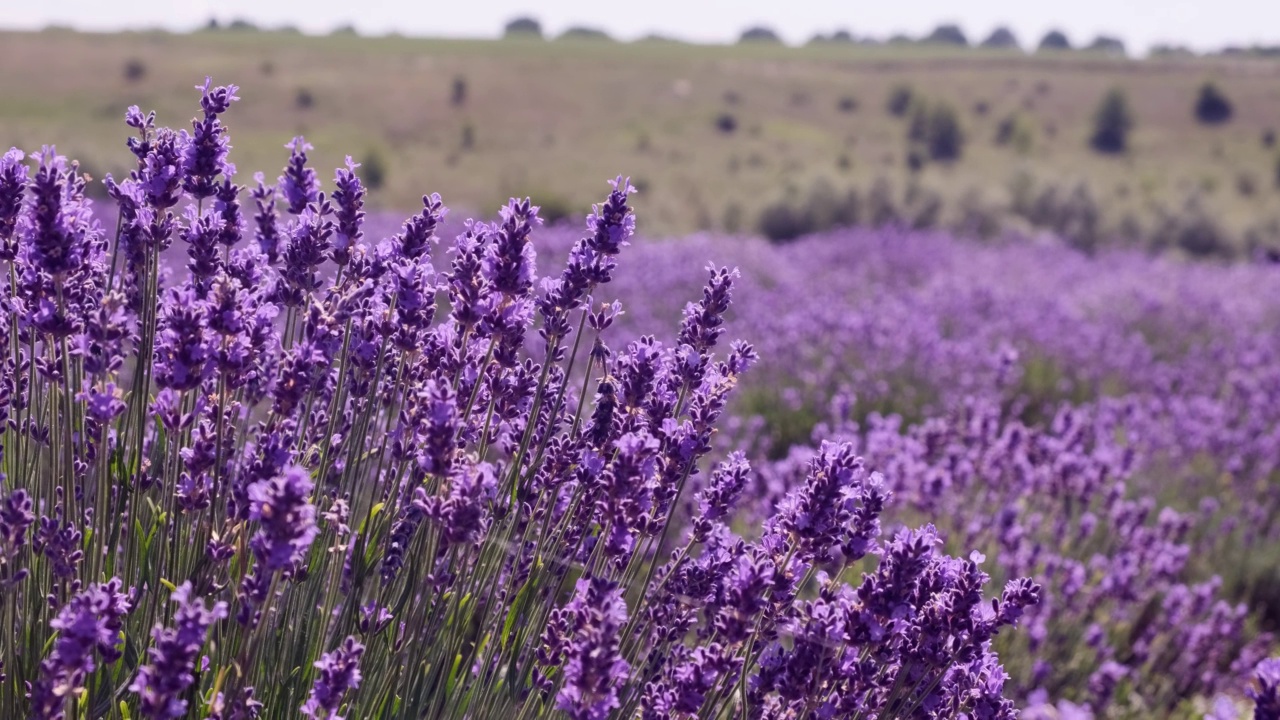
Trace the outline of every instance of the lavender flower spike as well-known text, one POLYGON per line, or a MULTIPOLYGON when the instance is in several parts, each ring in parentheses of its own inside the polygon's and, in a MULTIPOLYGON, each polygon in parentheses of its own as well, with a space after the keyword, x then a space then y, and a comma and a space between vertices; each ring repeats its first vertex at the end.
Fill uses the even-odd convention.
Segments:
POLYGON ((217 175, 229 177, 235 173, 235 167, 225 160, 230 148, 226 129, 217 117, 226 111, 232 102, 240 99, 234 94, 238 89, 236 85, 221 86, 211 89, 212 79, 206 76, 205 84, 196 86, 202 93, 201 105, 205 117, 192 120, 193 133, 184 149, 182 167, 185 174, 183 190, 198 200, 214 196, 218 190, 217 175))
POLYGON ((1258 687, 1249 689, 1248 695, 1255 703, 1254 720, 1280 720, 1280 658, 1270 658, 1259 662, 1254 671, 1254 678, 1258 687))
POLYGON ((291 465, 281 475, 255 483, 249 487, 250 518, 260 524, 260 529, 251 542, 252 551, 269 573, 290 568, 299 561, 318 533, 315 521, 315 509, 309 500, 313 486, 310 476, 304 468, 291 465))
POLYGON ((349 635, 337 650, 323 655, 314 665, 320 671, 314 683, 309 700, 299 709, 302 714, 315 720, 344 720, 337 713, 347 692, 359 688, 362 677, 358 665, 359 659, 366 648, 349 635))
POLYGON ((60 633, 50 653, 40 665, 40 675, 29 695, 32 707, 31 717, 58 720, 63 719, 66 700, 78 693, 86 677, 96 669, 93 653, 96 648, 105 663, 110 664, 120 658, 119 644, 124 618, 131 610, 131 602, 121 591, 121 582, 117 577, 106 583, 90 586, 65 605, 49 625, 60 633))
POLYGON ((612 583, 600 578, 584 578, 577 581, 574 599, 564 609, 573 616, 575 629, 566 652, 567 661, 564 667, 564 685, 557 697, 557 708, 567 713, 572 720, 602 720, 621 705, 616 690, 627 679, 630 668, 619 652, 619 634, 627 619, 627 613, 621 590, 612 583))
POLYGON ((335 170, 335 189, 331 198, 337 208, 336 213, 337 220, 336 231, 332 246, 332 256, 335 263, 341 267, 349 263, 353 246, 359 243, 363 236, 361 228, 365 215, 363 208, 366 191, 355 171, 360 165, 347 156, 345 169, 335 170))
POLYGON ((0 157, 0 259, 13 261, 17 254, 17 245, 14 237, 28 175, 28 169, 24 162, 25 154, 17 148, 12 148, 0 157))
POLYGON ((319 183, 314 169, 307 167, 307 151, 314 149, 302 136, 297 136, 284 146, 291 152, 289 161, 278 181, 279 188, 288 204, 288 212, 295 215, 301 214, 308 204, 317 201, 319 194, 319 183))
POLYGON ((213 624, 227 616, 227 603, 218 601, 209 609, 202 600, 192 597, 191 583, 187 582, 177 588, 170 598, 179 605, 174 617, 174 629, 166 629, 158 624, 153 631, 154 646, 147 651, 151 662, 141 667, 129 689, 141 696, 141 712, 144 717, 168 720, 185 716, 188 704, 183 696, 194 681, 193 671, 200 651, 213 624))

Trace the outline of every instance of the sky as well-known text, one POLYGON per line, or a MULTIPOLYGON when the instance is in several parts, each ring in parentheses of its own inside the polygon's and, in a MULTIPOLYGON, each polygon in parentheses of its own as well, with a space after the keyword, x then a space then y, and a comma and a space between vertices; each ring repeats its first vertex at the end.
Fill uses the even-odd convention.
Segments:
POLYGON ((0 0, 0 28, 37 29, 53 24, 97 31, 164 27, 173 30, 189 30, 214 17, 224 22, 241 17, 261 26, 292 25, 310 33, 322 33, 350 23, 363 33, 378 34, 394 31, 407 35, 466 37, 493 37, 512 16, 529 15, 538 18, 550 35, 575 24, 601 28, 621 39, 632 39, 654 32, 697 42, 731 42, 747 26, 762 25, 775 29, 787 42, 802 43, 815 33, 844 28, 860 36, 921 35, 943 22, 957 23, 976 42, 1000 24, 1012 29, 1025 46, 1034 44, 1048 29, 1063 29, 1074 43, 1084 43, 1101 33, 1120 36, 1132 50, 1142 51, 1157 43, 1183 44, 1202 51, 1229 45, 1280 44, 1280 3, 1275 0, 1073 0, 1066 2, 1015 0, 874 0, 630 0, 607 2, 596 0, 255 0, 145 0, 138 2, 91 0, 0 0))

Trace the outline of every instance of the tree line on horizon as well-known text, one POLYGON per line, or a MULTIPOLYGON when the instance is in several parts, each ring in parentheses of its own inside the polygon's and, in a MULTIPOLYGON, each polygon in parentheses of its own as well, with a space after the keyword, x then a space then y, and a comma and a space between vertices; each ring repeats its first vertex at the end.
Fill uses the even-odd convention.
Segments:
MULTIPOLYGON (((1009 27, 1002 25, 995 28, 980 41, 975 41, 956 23, 944 22, 920 37, 898 32, 886 38, 855 34, 846 29, 840 29, 827 33, 817 32, 807 41, 806 45, 930 45, 944 47, 1053 53, 1077 51, 1119 57, 1129 56, 1126 44, 1119 36, 1104 33, 1096 36, 1089 42, 1077 44, 1061 29, 1050 29, 1033 45, 1025 45, 1009 27)), ((553 39, 539 20, 529 14, 510 19, 503 27, 502 37, 508 39, 553 39)), ((299 32, 296 26, 263 28, 246 19, 238 18, 225 22, 210 17, 203 30, 299 32)), ((1280 57, 1280 45, 1255 44, 1250 46, 1229 46, 1204 54, 1211 55, 1280 57)), ((604 29, 588 25, 572 25, 556 35, 554 39, 613 41, 617 40, 604 29)), ((777 31, 766 25, 751 25, 738 35, 737 43, 786 44, 777 31)), ((1184 45, 1173 43, 1159 43, 1151 47, 1148 54, 1153 57, 1189 57, 1201 54, 1184 45)), ((677 37, 651 32, 638 40, 649 41, 682 42, 677 37)), ((359 35, 354 25, 345 23, 333 28, 331 35, 359 35)))

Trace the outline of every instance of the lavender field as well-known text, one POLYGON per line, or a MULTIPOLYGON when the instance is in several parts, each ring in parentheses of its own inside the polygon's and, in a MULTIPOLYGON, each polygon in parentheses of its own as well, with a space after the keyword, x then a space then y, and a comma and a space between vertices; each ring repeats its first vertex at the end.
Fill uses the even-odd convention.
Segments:
POLYGON ((839 230, 776 245, 754 237, 647 235, 643 195, 618 176, 582 222, 547 224, 523 197, 476 221, 447 215, 447 188, 430 188, 411 217, 367 212, 359 165, 317 168, 302 137, 280 149, 280 168, 236 168, 226 122, 241 109, 236 87, 204 82, 191 126, 122 107, 122 176, 90 179, 52 147, 12 149, 0 158, 0 224, 3 450, 0 466, 0 718, 573 718, 1001 719, 1280 718, 1280 526, 1280 266, 1200 262, 1113 250, 1085 256, 1063 243, 1009 235, 989 241, 891 227, 839 230), (88 183, 102 183, 107 200, 87 200, 88 183))

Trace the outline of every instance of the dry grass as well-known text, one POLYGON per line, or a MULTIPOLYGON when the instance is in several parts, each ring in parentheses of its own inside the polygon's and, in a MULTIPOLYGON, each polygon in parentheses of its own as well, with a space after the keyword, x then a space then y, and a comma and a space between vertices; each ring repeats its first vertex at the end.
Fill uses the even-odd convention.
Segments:
POLYGON ((122 112, 129 103, 157 109, 164 123, 180 124, 194 113, 197 95, 192 86, 206 74, 241 85, 244 101, 227 116, 234 140, 233 160, 246 171, 281 167, 287 138, 302 132, 315 146, 318 167, 336 167, 344 154, 380 153, 388 166, 387 185, 374 199, 380 206, 409 209, 423 191, 440 190, 454 206, 485 211, 513 192, 569 202, 579 209, 603 194, 605 179, 621 172, 638 178, 645 191, 639 200, 648 231, 675 233, 722 225, 727 208, 736 204, 750 223, 761 205, 820 176, 865 185, 880 175, 903 179, 905 128, 883 110, 889 88, 906 81, 927 97, 945 98, 961 109, 969 143, 959 164, 926 169, 922 181, 953 198, 974 187, 995 194, 1020 171, 1058 180, 1084 179, 1116 208, 1143 215, 1159 204, 1177 204, 1199 187, 1218 216, 1237 228, 1276 215, 1275 153, 1259 143, 1264 129, 1280 125, 1280 63, 1273 61, 1124 61, 1075 55, 1043 57, 892 47, 712 47, 657 43, 426 40, 245 32, 98 35, 52 32, 0 34, 0 142, 30 149, 48 141, 83 159, 90 170, 120 172, 132 162, 123 146, 122 112), (1100 157, 1085 149, 1090 119, 1098 99, 1112 85, 1128 91, 1139 122, 1130 155, 1121 159, 1100 157), (1195 125, 1190 109, 1200 82, 1216 79, 1236 105, 1236 120, 1215 130, 1195 125), (1015 109, 1027 113, 1035 128, 1033 145, 1024 153, 993 145, 997 122, 1015 109), (449 103, 453 79, 466 77, 469 97, 462 108, 449 103), (125 64, 136 57, 147 69, 141 81, 126 81, 125 64), (722 134, 713 121, 723 111, 737 117, 737 131, 722 134), (1237 177, 1246 173, 1257 181, 1252 197, 1237 192, 1237 177), (837 108, 841 96, 856 96, 860 107, 850 114, 837 108), (301 88, 312 94, 315 106, 300 109, 295 100, 301 88), (466 125, 474 131, 474 148, 462 147, 466 125), (990 106, 984 117, 971 110, 981 100, 990 106))

